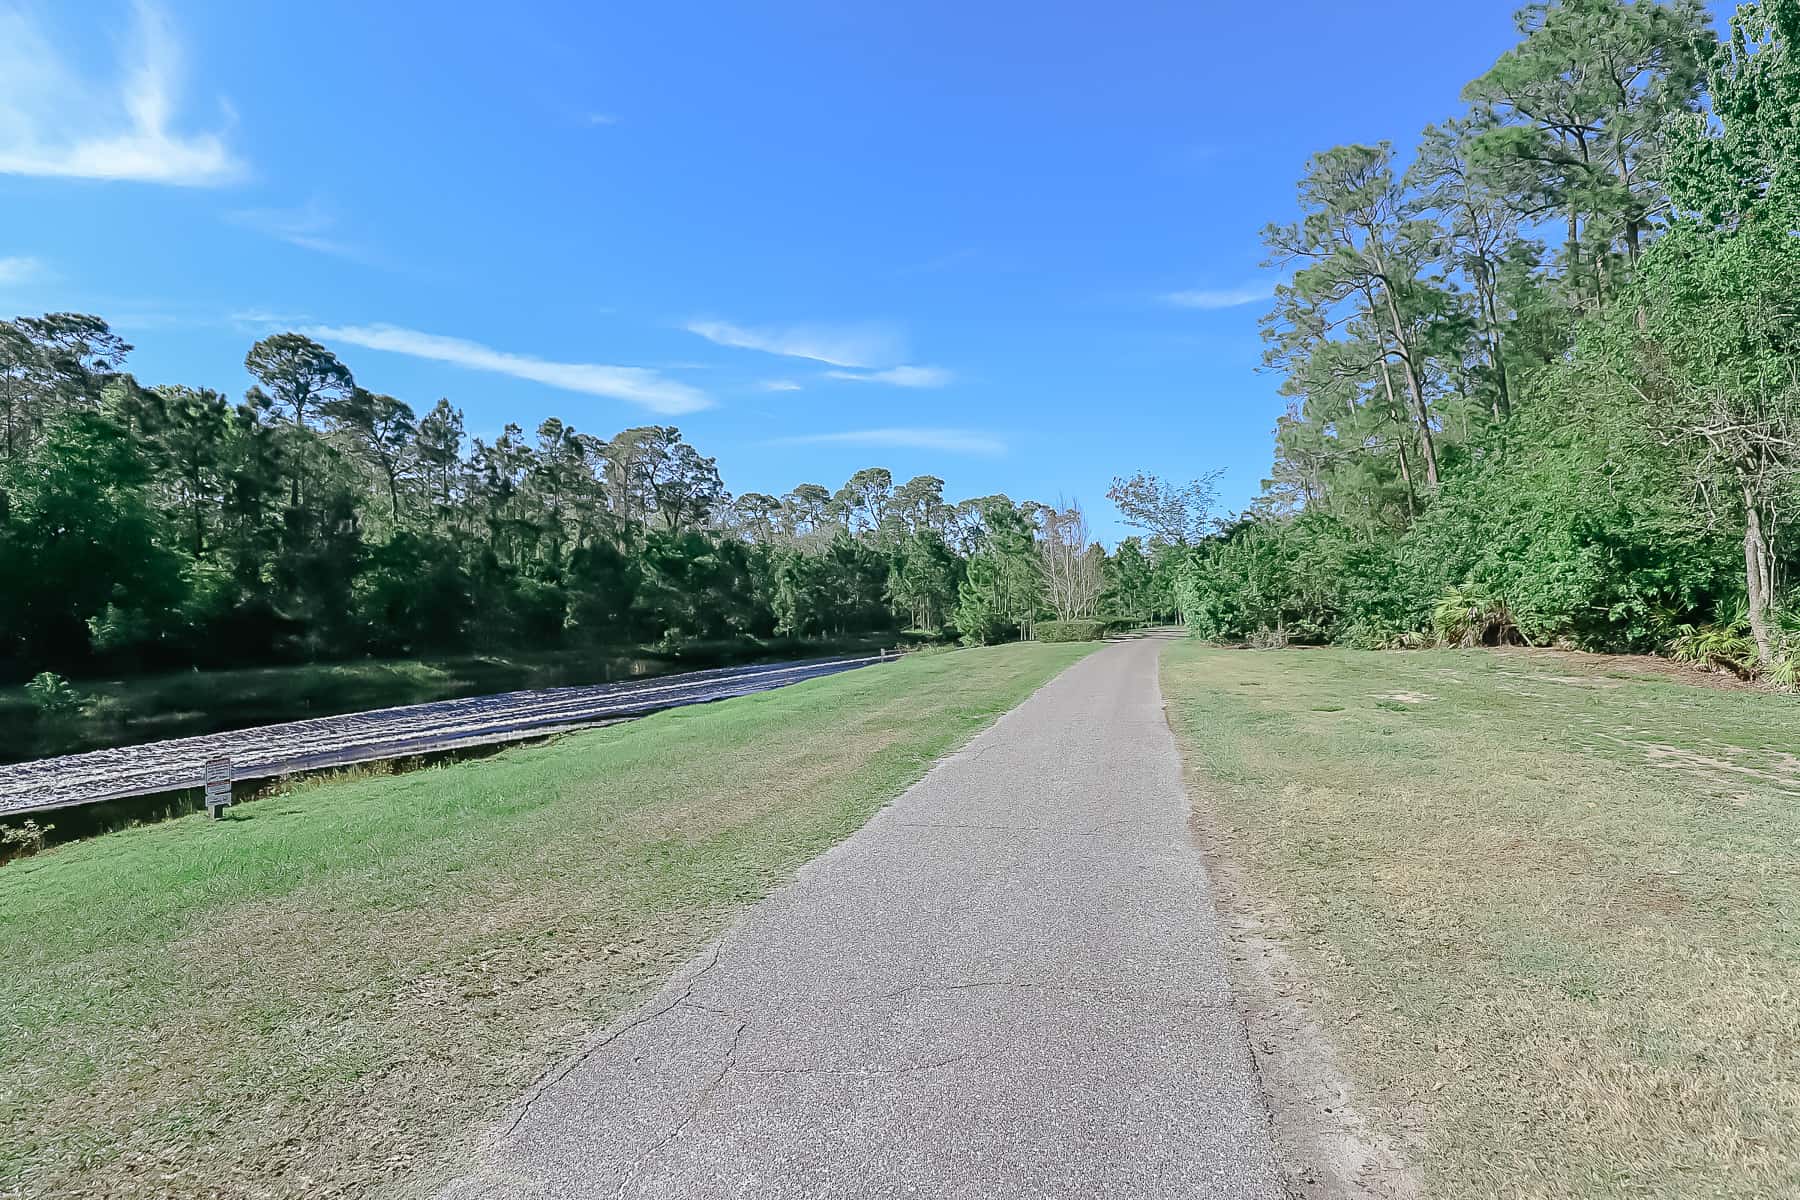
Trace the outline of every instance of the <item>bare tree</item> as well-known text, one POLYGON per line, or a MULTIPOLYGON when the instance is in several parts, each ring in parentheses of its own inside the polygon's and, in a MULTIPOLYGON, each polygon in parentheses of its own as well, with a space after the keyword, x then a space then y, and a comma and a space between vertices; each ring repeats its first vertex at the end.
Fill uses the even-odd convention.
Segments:
POLYGON ((1103 574, 1104 553, 1093 542, 1085 516, 1079 503, 1061 509, 1045 506, 1039 510, 1040 534, 1038 543, 1048 599, 1058 618, 1064 620, 1085 618, 1095 614, 1104 583, 1103 574))
POLYGON ((1169 480, 1141 471, 1129 477, 1115 477, 1107 494, 1127 524, 1143 529, 1162 544, 1193 545, 1202 540, 1213 527, 1212 512, 1216 497, 1216 482, 1224 472, 1220 468, 1185 483, 1169 480))

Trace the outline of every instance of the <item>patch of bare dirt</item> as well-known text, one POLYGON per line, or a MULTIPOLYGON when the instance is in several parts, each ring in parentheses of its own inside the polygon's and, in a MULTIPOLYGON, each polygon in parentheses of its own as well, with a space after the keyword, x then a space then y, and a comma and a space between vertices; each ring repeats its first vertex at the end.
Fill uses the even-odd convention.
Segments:
POLYGON ((1693 748, 1596 731, 1594 736, 1609 742, 1643 752, 1646 761, 1652 766, 1689 775, 1702 783, 1725 789, 1732 800, 1741 804, 1746 794, 1731 792, 1730 785, 1752 781, 1772 785, 1779 791, 1791 795, 1800 795, 1800 757, 1784 752, 1771 755, 1717 743, 1719 754, 1708 754, 1693 748))
POLYGON ((1229 940, 1227 966, 1240 1009, 1247 1022, 1254 1059, 1270 1109, 1277 1152, 1291 1193, 1305 1200, 1423 1200, 1426 1192, 1402 1145, 1369 1123, 1360 1110, 1356 1089, 1338 1063, 1336 1051, 1317 1015, 1331 1002, 1290 957, 1279 935, 1286 921, 1276 907, 1256 895, 1216 834, 1211 802, 1190 777, 1191 831, 1207 862, 1214 902, 1229 940))
POLYGON ((1551 682, 1600 687, 1617 685, 1630 681, 1611 678, 1622 675, 1643 679, 1665 679, 1723 691, 1766 691, 1758 684, 1724 672, 1714 671, 1652 655, 1632 654, 1606 654, 1576 650, 1518 647, 1494 647, 1491 653, 1554 665, 1568 673, 1554 676, 1534 673, 1535 677, 1551 682))

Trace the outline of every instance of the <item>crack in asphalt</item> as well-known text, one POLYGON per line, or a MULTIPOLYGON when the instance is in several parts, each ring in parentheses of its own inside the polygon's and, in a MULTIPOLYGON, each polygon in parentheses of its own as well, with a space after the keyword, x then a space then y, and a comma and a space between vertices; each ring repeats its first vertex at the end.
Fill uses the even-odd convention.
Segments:
MULTIPOLYGON (((892 1067, 867 1067, 846 1069, 819 1067, 744 1067, 737 1060, 746 1035, 751 1029, 750 1022, 738 1019, 719 1070, 701 1089, 676 1123, 635 1158, 615 1194, 615 1200, 621 1200, 643 1175, 651 1160, 677 1140, 708 1108, 726 1079, 733 1073, 762 1076, 880 1077, 916 1074, 965 1063, 998 1061, 992 1056, 962 1053, 926 1062, 892 1067)), ((677 1006, 694 1007, 713 1014, 731 1017, 729 1012, 678 1000, 659 1014, 677 1006)))
POLYGON ((747 1022, 740 1021, 735 1029, 720 1070, 700 1091, 675 1126, 650 1146, 634 1160, 628 1173, 615 1193, 615 1198, 622 1198, 630 1187, 636 1182, 651 1159, 676 1140, 681 1134, 706 1108, 724 1080, 734 1068, 738 1047, 748 1026, 747 1022))
POLYGON ((679 1006, 689 1003, 697 985, 719 962, 723 947, 723 940, 714 943, 704 964, 689 977, 682 993, 665 1005, 632 1019, 593 1043, 536 1087, 527 1098, 506 1130, 507 1137, 515 1133, 524 1122, 540 1099, 601 1050, 624 1035, 665 1015, 679 1006))
POLYGON ((947 762, 959 761, 965 764, 977 761, 1002 745, 998 740, 990 740, 989 734, 984 733, 981 738, 987 742, 979 747, 970 746, 942 761, 947 762))
POLYGON ((731 1019, 736 1019, 736 1014, 728 1010, 706 1005, 694 1000, 689 996, 685 996, 676 1002, 675 1006, 688 1008, 731 1019))

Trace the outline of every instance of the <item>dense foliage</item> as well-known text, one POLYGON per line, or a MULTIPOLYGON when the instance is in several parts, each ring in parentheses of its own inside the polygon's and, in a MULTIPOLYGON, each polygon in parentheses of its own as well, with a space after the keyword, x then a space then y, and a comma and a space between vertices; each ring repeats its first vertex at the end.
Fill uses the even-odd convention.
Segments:
POLYGON ((1096 619, 1042 621, 1038 623, 1035 630, 1037 640, 1045 642, 1073 642, 1096 641, 1103 639, 1108 631, 1108 621, 1096 619))
POLYGON ((1800 0, 1743 4, 1721 41, 1699 0, 1550 0, 1519 11, 1520 42, 1465 90, 1466 111, 1430 128, 1404 168, 1389 144, 1338 146, 1313 156, 1299 185, 1300 217, 1264 230, 1271 265, 1287 272, 1264 324, 1267 369, 1280 373, 1290 406, 1277 425, 1274 469, 1253 509, 1198 541, 1181 566, 1180 601, 1195 631, 1212 638, 1331 641, 1370 646, 1517 640, 1604 649, 1681 650, 1709 630, 1737 669, 1791 674, 1799 646, 1782 607, 1799 558, 1789 538, 1800 489, 1800 0))
POLYGON ((124 369, 131 348, 97 316, 60 313, 0 322, 0 676, 20 681, 40 673, 250 664, 578 644, 687 643, 879 633, 913 626, 986 642, 1029 632, 1038 617, 1093 617, 1103 601, 1130 617, 1172 609, 1168 578, 1135 541, 1111 559, 1089 540, 1079 512, 990 495, 949 504, 934 475, 896 484, 887 469, 862 469, 837 490, 806 482, 784 495, 727 494, 716 465, 669 426, 638 427, 601 439, 549 417, 529 437, 515 424, 491 440, 466 437, 462 413, 443 399, 421 417, 403 400, 365 390, 333 351, 298 333, 257 341, 244 362, 255 383, 239 403, 210 388, 142 385, 124 369))

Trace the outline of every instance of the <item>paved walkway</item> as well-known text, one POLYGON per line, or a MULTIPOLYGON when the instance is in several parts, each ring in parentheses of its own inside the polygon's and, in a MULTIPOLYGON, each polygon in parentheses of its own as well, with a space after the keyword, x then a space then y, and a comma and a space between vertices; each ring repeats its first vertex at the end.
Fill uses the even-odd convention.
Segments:
POLYGON ((1162 713, 1156 666, 1162 642, 1148 639, 1110 644, 1065 672, 742 918, 658 997, 535 1093, 447 1197, 889 1197, 1279 1197, 1266 1120, 1242 1022, 1233 1008, 1202 859, 1190 841, 1176 749, 1162 713))

